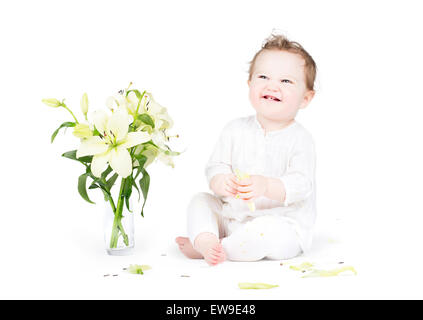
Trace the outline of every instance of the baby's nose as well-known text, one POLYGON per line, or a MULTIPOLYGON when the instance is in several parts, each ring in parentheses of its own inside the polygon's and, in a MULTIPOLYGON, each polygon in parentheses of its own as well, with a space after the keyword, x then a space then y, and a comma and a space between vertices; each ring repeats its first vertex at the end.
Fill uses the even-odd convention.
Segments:
POLYGON ((279 87, 275 84, 271 84, 269 83, 267 87, 267 90, 274 92, 278 91, 279 89, 279 87))
POLYGON ((279 83, 276 81, 270 81, 267 83, 267 87, 269 90, 276 91, 279 89, 279 83))

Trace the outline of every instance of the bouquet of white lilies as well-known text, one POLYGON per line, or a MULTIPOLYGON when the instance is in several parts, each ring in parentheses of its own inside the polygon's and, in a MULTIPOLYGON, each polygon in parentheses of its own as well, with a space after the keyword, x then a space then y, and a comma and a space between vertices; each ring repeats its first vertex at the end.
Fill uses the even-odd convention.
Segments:
POLYGON ((122 237, 124 243, 128 246, 128 237, 121 222, 124 204, 130 212, 129 201, 134 188, 138 193, 138 199, 140 199, 140 188, 144 199, 141 211, 142 217, 150 183, 150 178, 145 168, 154 160, 158 159, 173 167, 172 157, 181 154, 171 150, 167 144, 169 140, 168 130, 174 125, 165 108, 158 104, 149 92, 130 89, 131 83, 127 89, 121 90, 115 95, 106 100, 107 110, 97 110, 90 114, 90 122, 87 117, 88 109, 88 98, 86 93, 82 96, 80 105, 85 121, 81 123, 63 101, 55 99, 43 99, 42 102, 48 106, 57 108, 62 107, 69 111, 75 121, 62 123, 54 132, 51 138, 52 143, 61 128, 73 127, 73 135, 80 139, 79 149, 65 152, 62 156, 79 162, 85 166, 85 172, 78 177, 78 191, 82 198, 89 202, 93 203, 88 196, 87 189, 87 178, 91 178, 92 182, 88 189, 98 188, 103 192, 105 200, 109 202, 114 214, 114 219, 109 248, 116 248, 119 238, 122 237), (120 189, 117 201, 113 200, 111 190, 119 176, 121 177, 120 189))

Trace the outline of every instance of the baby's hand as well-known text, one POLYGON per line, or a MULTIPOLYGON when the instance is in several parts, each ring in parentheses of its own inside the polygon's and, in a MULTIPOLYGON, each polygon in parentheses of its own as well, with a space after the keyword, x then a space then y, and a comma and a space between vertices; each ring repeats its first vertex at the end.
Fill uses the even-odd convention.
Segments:
POLYGON ((239 198, 245 201, 253 200, 265 194, 267 187, 267 178, 263 176, 259 175, 253 175, 248 178, 244 178, 238 182, 239 186, 237 187, 239 198))
POLYGON ((214 193, 221 196, 230 197, 235 197, 235 196, 238 192, 238 187, 237 180, 235 175, 231 173, 232 174, 219 174, 213 177, 210 183, 210 187, 214 193))

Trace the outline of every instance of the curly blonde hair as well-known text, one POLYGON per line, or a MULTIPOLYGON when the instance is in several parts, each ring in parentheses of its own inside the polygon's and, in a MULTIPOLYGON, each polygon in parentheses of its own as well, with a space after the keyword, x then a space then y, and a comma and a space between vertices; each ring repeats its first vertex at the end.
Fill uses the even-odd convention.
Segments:
POLYGON ((314 84, 316 77, 317 68, 315 62, 309 53, 297 42, 288 40, 284 35, 273 34, 265 40, 260 50, 255 54, 253 58, 250 62, 249 73, 249 80, 251 80, 252 75, 254 68, 255 62, 260 53, 266 50, 278 50, 285 51, 296 54, 300 55, 304 59, 305 63, 304 67, 305 77, 306 86, 308 90, 314 90, 314 84))

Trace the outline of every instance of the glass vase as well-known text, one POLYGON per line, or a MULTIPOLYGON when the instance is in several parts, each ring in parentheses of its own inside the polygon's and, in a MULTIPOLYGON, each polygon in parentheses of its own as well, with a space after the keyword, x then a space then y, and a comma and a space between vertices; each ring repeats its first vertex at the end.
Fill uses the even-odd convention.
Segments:
MULTIPOLYGON (((115 207, 115 212, 109 202, 105 202, 104 215, 104 239, 107 253, 110 255, 129 255, 133 253, 134 245, 134 214, 129 211, 125 204, 122 202, 115 207)), ((129 202, 129 209, 133 210, 131 198, 129 202)))

